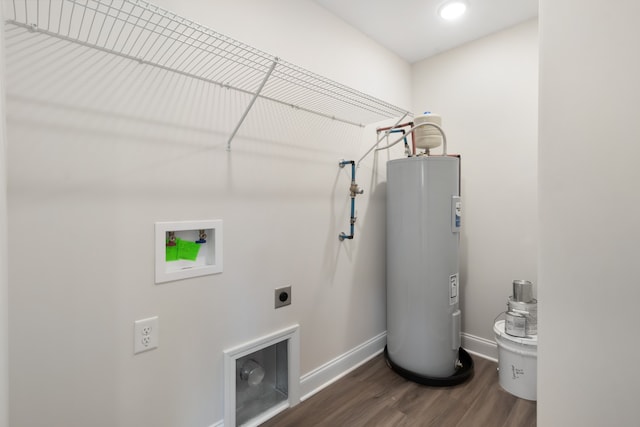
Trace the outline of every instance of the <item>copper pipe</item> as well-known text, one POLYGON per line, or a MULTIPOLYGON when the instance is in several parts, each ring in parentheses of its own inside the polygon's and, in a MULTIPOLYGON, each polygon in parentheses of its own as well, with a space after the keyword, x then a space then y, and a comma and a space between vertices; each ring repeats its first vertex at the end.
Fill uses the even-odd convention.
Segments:
MULTIPOLYGON (((404 127, 408 127, 412 128, 415 124, 412 122, 408 122, 404 123, 393 126, 378 128, 376 130, 377 133, 390 130, 404 127)), ((412 130, 411 129, 410 135, 411 133, 412 149, 412 155, 415 156, 416 154, 415 132, 416 131, 412 130)))

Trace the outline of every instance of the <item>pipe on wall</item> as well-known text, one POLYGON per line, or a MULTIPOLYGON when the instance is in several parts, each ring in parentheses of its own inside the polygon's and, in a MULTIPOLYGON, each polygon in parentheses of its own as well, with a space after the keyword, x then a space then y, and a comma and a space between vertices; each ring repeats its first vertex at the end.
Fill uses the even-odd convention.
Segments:
POLYGON ((353 160, 344 160, 339 162, 340 168, 343 168, 347 165, 351 164, 351 172, 350 195, 351 200, 350 227, 350 232, 348 235, 342 231, 338 236, 340 241, 344 241, 346 239, 350 239, 350 240, 354 238, 354 228, 356 220, 355 211, 355 199, 357 194, 363 194, 364 190, 358 187, 355 179, 356 175, 356 162, 353 160))

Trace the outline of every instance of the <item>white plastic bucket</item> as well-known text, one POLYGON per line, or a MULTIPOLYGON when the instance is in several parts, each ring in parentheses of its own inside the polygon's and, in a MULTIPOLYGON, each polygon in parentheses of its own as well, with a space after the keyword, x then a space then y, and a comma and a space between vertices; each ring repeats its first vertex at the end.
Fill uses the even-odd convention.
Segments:
POLYGON ((495 323, 494 330, 498 347, 499 363, 498 361, 499 377, 499 382, 500 386, 510 393, 518 397, 529 400, 537 400, 537 336, 527 337, 516 337, 506 334, 505 329, 504 320, 500 320, 495 323))

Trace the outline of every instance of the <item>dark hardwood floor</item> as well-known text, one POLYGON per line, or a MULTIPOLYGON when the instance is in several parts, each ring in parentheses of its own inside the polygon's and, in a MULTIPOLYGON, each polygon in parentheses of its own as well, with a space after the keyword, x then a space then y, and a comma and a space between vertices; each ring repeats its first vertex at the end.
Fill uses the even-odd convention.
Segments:
POLYGON ((497 364, 474 355, 475 375, 465 383, 457 386, 440 388, 423 386, 406 380, 395 373, 386 365, 383 355, 379 355, 341 379, 298 405, 279 414, 262 425, 283 427, 290 426, 302 427, 321 426, 331 427, 386 426, 410 427, 417 426, 457 427, 536 427, 536 403, 518 398, 504 391, 498 384, 497 364))

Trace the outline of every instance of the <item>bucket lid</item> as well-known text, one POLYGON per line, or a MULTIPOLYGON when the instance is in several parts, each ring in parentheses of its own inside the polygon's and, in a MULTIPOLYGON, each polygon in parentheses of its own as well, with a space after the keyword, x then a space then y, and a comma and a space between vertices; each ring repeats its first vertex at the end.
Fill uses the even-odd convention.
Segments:
POLYGON ((530 336, 524 337, 517 337, 509 335, 505 331, 505 320, 498 320, 494 325, 494 331, 496 335, 513 342, 526 345, 537 346, 537 335, 530 336))

